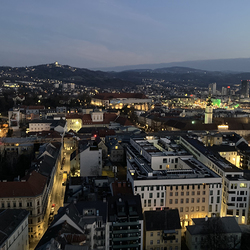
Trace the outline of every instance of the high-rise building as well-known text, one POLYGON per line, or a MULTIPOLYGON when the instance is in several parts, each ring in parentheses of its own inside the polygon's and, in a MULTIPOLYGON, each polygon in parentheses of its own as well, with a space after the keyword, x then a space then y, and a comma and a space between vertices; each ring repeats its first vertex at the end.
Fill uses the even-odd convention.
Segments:
POLYGON ((209 84, 209 93, 213 95, 216 95, 216 83, 213 83, 209 84))
POLYGON ((249 80, 242 80, 241 83, 241 95, 245 97, 243 98, 249 98, 249 80))

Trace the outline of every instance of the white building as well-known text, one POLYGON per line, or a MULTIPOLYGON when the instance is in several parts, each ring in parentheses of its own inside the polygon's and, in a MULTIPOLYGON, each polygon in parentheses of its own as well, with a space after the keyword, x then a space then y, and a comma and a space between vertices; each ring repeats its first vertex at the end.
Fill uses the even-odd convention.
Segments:
POLYGON ((247 222, 249 206, 249 195, 250 181, 244 178, 244 174, 243 170, 239 169, 234 165, 227 161, 219 155, 216 155, 206 147, 199 141, 190 137, 182 136, 180 139, 180 143, 196 157, 197 159, 222 178, 221 200, 221 216, 235 216, 237 219, 239 224, 246 224, 247 222))
POLYGON ((181 224, 183 228, 190 223, 192 218, 203 218, 207 215, 218 214, 220 213, 222 178, 201 163, 186 152, 182 150, 180 154, 173 152, 169 156, 170 151, 164 150, 158 143, 154 145, 148 141, 140 139, 130 139, 131 146, 127 147, 127 178, 132 184, 134 194, 140 194, 143 210, 151 210, 167 208, 178 208, 181 220, 181 224))
POLYGON ((102 173, 102 149, 99 149, 98 146, 88 144, 80 148, 80 175, 83 176, 100 176, 102 173))
POLYGON ((4 210, 1 210, 0 215, 0 249, 3 250, 17 250, 15 249, 22 250, 28 250, 29 248, 28 226, 28 220, 29 212, 23 209, 8 209, 4 210))

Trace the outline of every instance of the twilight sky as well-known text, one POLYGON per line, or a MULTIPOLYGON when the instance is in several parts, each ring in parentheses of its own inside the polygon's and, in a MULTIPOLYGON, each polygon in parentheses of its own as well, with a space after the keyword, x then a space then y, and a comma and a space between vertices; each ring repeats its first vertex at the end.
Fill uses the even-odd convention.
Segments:
POLYGON ((49 63, 57 61, 61 64, 66 64, 79 67, 93 68, 140 64, 176 62, 180 61, 233 58, 245 58, 250 57, 250 20, 249 16, 250 6, 249 0, 147 0, 31 0, 2 0, 0 6, 0 66, 28 66, 49 63))

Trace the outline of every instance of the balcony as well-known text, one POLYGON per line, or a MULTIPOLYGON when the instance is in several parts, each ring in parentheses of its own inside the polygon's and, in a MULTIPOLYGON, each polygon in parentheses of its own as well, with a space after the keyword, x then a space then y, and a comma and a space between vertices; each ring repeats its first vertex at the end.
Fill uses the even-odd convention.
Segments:
POLYGON ((115 238, 112 239, 114 243, 115 242, 124 241, 139 240, 140 238, 140 236, 135 236, 137 237, 129 237, 115 238))
POLYGON ((113 234, 119 234, 134 233, 138 233, 141 231, 138 229, 130 229, 128 230, 117 230, 113 231, 113 234))

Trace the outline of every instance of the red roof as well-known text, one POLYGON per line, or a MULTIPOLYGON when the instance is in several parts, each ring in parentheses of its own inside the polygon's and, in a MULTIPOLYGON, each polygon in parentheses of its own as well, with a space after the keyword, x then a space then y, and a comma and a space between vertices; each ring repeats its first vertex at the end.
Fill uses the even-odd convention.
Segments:
POLYGON ((56 138, 60 138, 62 137, 59 132, 51 130, 47 131, 43 130, 45 131, 36 131, 30 132, 29 131, 28 136, 35 135, 38 137, 56 138))
POLYGON ((140 93, 98 93, 100 94, 96 94, 93 98, 97 99, 106 100, 120 98, 132 98, 143 99, 147 99, 147 98, 144 94, 140 93))
POLYGON ((22 181, 20 181, 0 182, 0 196, 1 198, 14 197, 34 197, 39 195, 43 193, 45 186, 46 188, 47 177, 46 177, 35 171, 33 171, 22 179, 22 181))
POLYGON ((84 115, 77 113, 73 113, 75 114, 68 114, 66 115, 66 119, 79 119, 77 118, 81 119, 83 116, 84 115))
POLYGON ((25 109, 45 109, 45 106, 29 106, 25 109))

